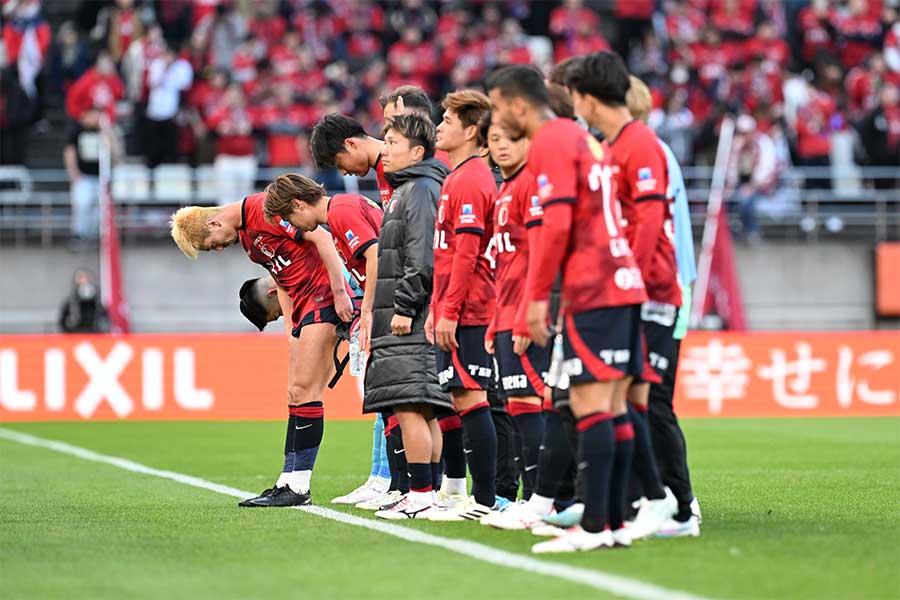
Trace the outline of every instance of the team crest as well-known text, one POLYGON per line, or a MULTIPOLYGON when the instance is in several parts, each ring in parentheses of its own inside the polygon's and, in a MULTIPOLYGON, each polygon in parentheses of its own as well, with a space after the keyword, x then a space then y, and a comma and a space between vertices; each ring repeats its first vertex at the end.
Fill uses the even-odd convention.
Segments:
POLYGON ((263 240, 263 236, 261 235, 254 240, 254 244, 264 255, 270 259, 273 259, 275 255, 275 251, 267 244, 263 240))

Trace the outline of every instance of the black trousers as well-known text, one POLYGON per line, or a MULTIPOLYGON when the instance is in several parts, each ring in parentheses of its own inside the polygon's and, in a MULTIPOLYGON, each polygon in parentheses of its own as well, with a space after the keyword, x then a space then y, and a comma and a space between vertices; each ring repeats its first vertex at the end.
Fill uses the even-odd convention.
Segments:
POLYGON ((651 440, 663 483, 671 489, 679 503, 679 512, 684 513, 689 510, 693 497, 687 460, 686 442, 673 408, 673 399, 680 347, 680 340, 676 340, 672 358, 660 384, 652 384, 650 388, 648 417, 651 440))
POLYGON ((177 152, 178 145, 177 128, 174 119, 158 121, 146 117, 144 121, 145 131, 143 138, 147 166, 152 169, 161 164, 172 163, 176 162, 178 157, 177 152))

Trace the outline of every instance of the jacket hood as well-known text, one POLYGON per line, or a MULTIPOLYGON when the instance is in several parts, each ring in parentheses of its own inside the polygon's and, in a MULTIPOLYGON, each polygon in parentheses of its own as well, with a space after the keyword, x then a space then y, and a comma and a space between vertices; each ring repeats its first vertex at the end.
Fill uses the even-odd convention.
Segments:
POLYGON ((410 166, 411 167, 392 173, 385 173, 385 177, 389 184, 395 189, 410 180, 421 178, 430 178, 441 184, 446 177, 450 172, 449 168, 442 162, 433 157, 410 166))

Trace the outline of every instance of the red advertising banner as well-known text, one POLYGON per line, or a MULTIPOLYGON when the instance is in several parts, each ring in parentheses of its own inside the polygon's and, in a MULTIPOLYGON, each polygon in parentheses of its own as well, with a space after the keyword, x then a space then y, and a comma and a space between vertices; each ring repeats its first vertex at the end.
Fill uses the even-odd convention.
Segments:
MULTIPOLYGON (((62 420, 200 420, 282 419, 286 411, 287 343, 281 336, 213 334, 209 335, 47 336, 15 335, 0 337, 0 422, 62 420)), ((676 412, 683 417, 858 416, 900 415, 900 335, 896 332, 756 333, 698 333, 690 333, 682 346, 675 402, 676 412)), ((335 389, 325 392, 326 419, 352 419, 361 417, 360 389, 357 380, 346 373, 335 389)))

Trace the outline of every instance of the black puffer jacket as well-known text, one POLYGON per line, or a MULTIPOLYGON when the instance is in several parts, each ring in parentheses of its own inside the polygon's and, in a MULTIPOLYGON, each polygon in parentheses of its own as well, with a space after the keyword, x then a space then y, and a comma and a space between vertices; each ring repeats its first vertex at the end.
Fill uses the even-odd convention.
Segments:
POLYGON ((431 158, 398 172, 385 175, 395 190, 386 208, 379 237, 379 251, 378 276, 375 294, 370 356, 366 371, 364 412, 374 412, 405 404, 422 403, 451 408, 452 404, 449 395, 441 391, 436 372, 434 347, 426 341, 424 330, 432 290, 434 225, 442 181, 450 171, 438 160, 431 158), (403 336, 393 336, 390 326, 394 314, 412 317, 411 334, 403 336))

